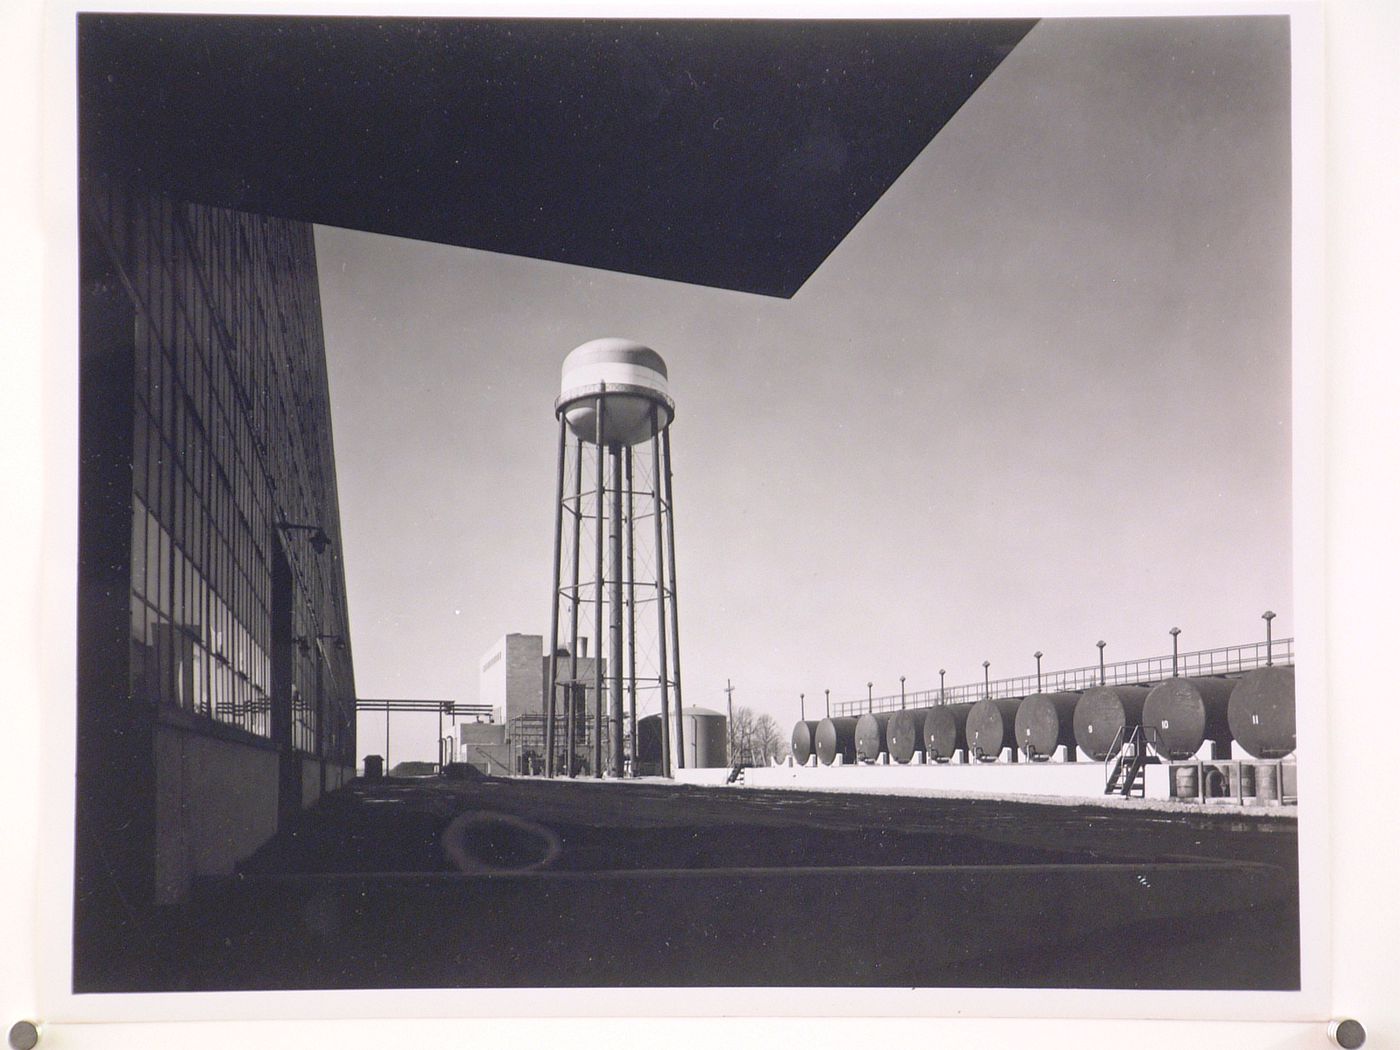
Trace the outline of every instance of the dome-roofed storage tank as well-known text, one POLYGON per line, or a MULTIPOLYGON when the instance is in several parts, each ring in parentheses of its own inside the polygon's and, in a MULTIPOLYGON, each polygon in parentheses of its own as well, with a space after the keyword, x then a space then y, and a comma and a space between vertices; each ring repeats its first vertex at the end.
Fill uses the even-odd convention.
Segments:
MULTIPOLYGON (((694 768, 723 768, 728 764, 727 721, 723 714, 703 707, 687 706, 682 711, 686 766, 694 768)), ((653 714, 638 720, 637 760, 642 771, 649 773, 659 771, 661 760, 661 715, 653 714)))
POLYGON ((856 762, 855 731, 858 719, 851 717, 827 718, 819 723, 816 733, 816 745, 819 761, 824 765, 834 764, 839 754, 844 764, 856 762))
POLYGON ((929 709, 924 725, 924 737, 927 756, 931 761, 945 762, 951 759, 956 752, 967 749, 966 722, 968 714, 974 705, 970 702, 937 706, 929 709))
POLYGON ((584 442, 595 442, 597 405, 599 394, 605 395, 603 442, 606 446, 637 445, 668 426, 674 416, 674 404, 669 396, 667 367, 661 356, 649 347, 628 339, 609 337, 586 342, 569 353, 563 362, 560 393, 555 409, 562 412, 571 431, 584 442))
POLYGON ((1058 747, 1066 746, 1066 761, 1075 761, 1076 738, 1074 732, 1074 710, 1080 694, 1075 692, 1058 692, 1054 693, 1037 693, 1027 697, 1018 707, 1015 718, 1015 745, 1031 760, 1044 760, 1053 757, 1058 747))
POLYGON ((903 710, 893 713, 886 727, 886 739, 887 751, 892 761, 902 764, 906 764, 912 761, 915 754, 926 749, 924 728, 929 709, 925 708, 903 710))
POLYGON ((1004 747, 1012 750, 1012 761, 1016 761, 1015 718, 1021 701, 1017 699, 1000 699, 984 698, 974 703, 967 716, 965 732, 968 747, 972 755, 980 761, 996 761, 1004 747))
POLYGON ((1274 666, 1256 669, 1244 675, 1230 697, 1228 707, 1228 723, 1235 740, 1253 757, 1264 759, 1285 757, 1296 749, 1296 712, 1294 667, 1290 666, 1274 666))
POLYGON ((791 747, 794 760, 798 765, 805 765, 815 752, 815 735, 820 722, 815 720, 803 720, 796 723, 792 732, 791 747))
POLYGON ((1207 739, 1221 744, 1232 739, 1228 721, 1228 701, 1239 680, 1216 677, 1170 678, 1152 687, 1147 695, 1142 712, 1142 724, 1148 733, 1148 742, 1160 756, 1173 760, 1193 758, 1207 739))
POLYGON ((1121 744, 1119 733, 1141 724, 1142 711, 1149 689, 1145 686, 1098 686, 1086 690, 1076 705, 1074 713, 1074 727, 1077 746, 1093 760, 1100 761, 1108 757, 1116 740, 1121 744))
POLYGON ((887 727, 892 714, 883 713, 866 713, 859 716, 855 732, 857 761, 876 762, 881 754, 886 751, 887 727))

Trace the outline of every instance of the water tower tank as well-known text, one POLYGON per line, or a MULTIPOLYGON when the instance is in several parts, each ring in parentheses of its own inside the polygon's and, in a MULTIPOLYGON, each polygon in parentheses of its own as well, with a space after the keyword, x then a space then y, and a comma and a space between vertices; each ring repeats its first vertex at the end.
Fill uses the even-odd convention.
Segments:
POLYGON ((567 354, 562 367, 561 392, 555 404, 556 413, 562 413, 571 431, 584 442, 595 443, 597 435, 597 409, 599 398, 603 398, 603 444, 610 447, 635 445, 646 441, 669 424, 674 416, 674 404, 669 395, 667 367, 660 355, 648 347, 628 339, 609 337, 586 342, 567 354))

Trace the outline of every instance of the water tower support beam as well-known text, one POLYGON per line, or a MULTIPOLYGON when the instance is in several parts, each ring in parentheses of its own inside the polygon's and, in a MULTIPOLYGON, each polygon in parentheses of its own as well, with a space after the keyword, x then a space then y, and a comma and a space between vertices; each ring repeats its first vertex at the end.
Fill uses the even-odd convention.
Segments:
MULTIPOLYGON (((677 583, 675 560, 674 512, 670 447, 668 425, 661 435, 664 464, 666 532, 667 536, 667 556, 671 586, 670 621, 671 626, 672 664, 674 668, 676 703, 675 707, 676 747, 679 768, 685 768, 684 751, 683 707, 679 651, 677 583)), ((658 548, 658 561, 662 554, 658 548)))
POLYGON ((620 778, 623 774, 624 741, 623 666, 624 658, 623 615, 623 538, 622 447, 616 444, 608 452, 611 467, 610 544, 610 570, 609 595, 610 617, 610 662, 609 673, 610 757, 613 776, 620 778))
MULTIPOLYGON (((603 663, 602 652, 604 585, 604 515, 605 493, 604 463, 605 451, 603 442, 605 410, 605 400, 601 393, 596 402, 595 435, 596 472, 595 503, 595 541, 594 636, 597 644, 594 659, 593 776, 601 779, 603 759, 602 743, 603 729, 603 663)), ((599 386, 605 392, 605 383, 599 386)))
POLYGON ((635 553, 633 475, 633 461, 631 445, 624 448, 624 460, 626 495, 626 531, 625 536, 627 595, 625 604, 628 662, 628 688, 629 734, 631 742, 632 772, 635 777, 638 751, 637 722, 636 631, 635 606, 635 553))
POLYGON ((570 665, 567 689, 566 730, 566 775, 572 778, 575 774, 575 750, 577 731, 577 714, 578 650, 579 638, 578 629, 580 570, 580 547, 582 512, 582 476, 583 464, 582 439, 578 438, 575 443, 573 499, 572 550, 572 585, 570 593, 571 610, 570 665))
POLYGON ((545 730, 545 775, 551 778, 554 774, 554 744, 555 704, 557 693, 557 666, 560 584, 560 566, 562 539, 564 478, 566 447, 566 421, 564 415, 559 413, 559 443, 557 461, 557 474, 552 576, 551 625, 548 678, 544 700, 545 730))
POLYGON ((665 604, 665 560, 663 556, 663 530, 661 516, 661 461, 659 441, 657 435, 658 413, 654 404, 651 409, 652 496, 655 546, 659 672, 660 704, 660 727, 662 775, 668 777, 672 775, 669 723, 669 698, 665 604))

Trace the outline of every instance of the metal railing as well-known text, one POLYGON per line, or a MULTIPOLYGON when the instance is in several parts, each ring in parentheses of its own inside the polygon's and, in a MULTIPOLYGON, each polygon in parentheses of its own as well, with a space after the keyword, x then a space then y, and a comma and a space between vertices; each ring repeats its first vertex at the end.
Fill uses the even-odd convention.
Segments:
POLYGON ((856 716, 869 711, 884 712, 980 700, 987 696, 994 698, 1020 698, 1038 692, 1080 691, 1099 685, 1127 685, 1157 683, 1173 676, 1174 659, 1177 677, 1196 677, 1237 674, 1268 665, 1292 665, 1294 661, 1294 638, 1273 639, 1272 648, 1264 641, 1177 654, 1175 658, 1170 654, 1074 668, 1006 678, 890 695, 831 702, 832 716, 856 716))

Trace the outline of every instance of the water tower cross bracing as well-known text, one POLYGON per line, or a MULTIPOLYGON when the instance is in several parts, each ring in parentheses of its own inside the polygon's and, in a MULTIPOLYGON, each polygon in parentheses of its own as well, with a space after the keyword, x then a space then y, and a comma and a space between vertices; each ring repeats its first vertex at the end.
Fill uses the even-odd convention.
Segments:
POLYGON ((660 774, 671 776, 672 759, 684 766, 670 437, 669 427, 675 415, 664 359, 650 348, 626 339, 603 337, 577 347, 564 359, 560 394, 555 403, 558 431, 552 599, 547 673, 544 687, 545 773, 574 775, 585 764, 596 778, 606 770, 619 777, 625 771, 625 739, 631 739, 632 773, 638 773, 637 705, 639 692, 658 701, 661 727, 673 726, 673 733, 661 732, 660 774), (578 681, 580 615, 589 609, 599 650, 591 684, 578 681), (592 685, 593 711, 579 710, 588 684, 592 685), (575 746, 592 738, 592 756, 577 756, 575 746), (567 615, 568 645, 561 646, 561 607, 567 615), (605 662, 602 643, 606 614, 608 648, 605 662), (592 713, 592 733, 583 721, 592 713))

